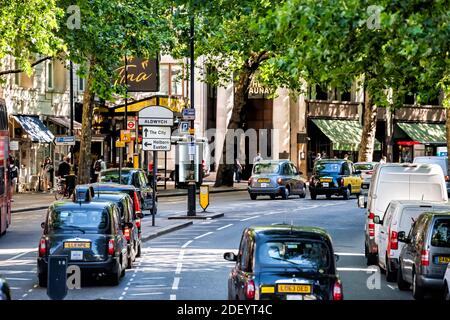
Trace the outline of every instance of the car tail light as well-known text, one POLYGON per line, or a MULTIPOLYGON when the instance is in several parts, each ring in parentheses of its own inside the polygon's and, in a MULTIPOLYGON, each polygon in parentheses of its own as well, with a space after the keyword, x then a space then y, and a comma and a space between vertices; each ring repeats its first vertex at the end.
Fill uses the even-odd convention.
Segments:
POLYGON ((254 299, 255 297, 255 284, 253 280, 249 280, 245 285, 245 295, 247 299, 254 299))
POLYGON ((203 171, 206 171, 206 163, 204 159, 202 161, 202 167, 203 171))
POLYGON ((447 176, 445 176, 445 180, 447 183, 450 179, 450 178, 447 174, 447 176))
POLYGON ((422 250, 421 253, 421 265, 424 266, 429 266, 429 251, 427 250, 422 250))
POLYGON ((371 212, 368 217, 369 218, 369 222, 368 226, 369 234, 370 237, 374 237, 375 235, 375 223, 374 225, 373 220, 375 216, 375 214, 371 212))
POLYGON ((138 195, 136 191, 134 193, 134 200, 133 198, 134 206, 134 210, 137 216, 138 215, 142 212, 141 211, 140 204, 138 195))
POLYGON ((124 231, 124 235, 127 241, 130 241, 130 231, 129 227, 125 227, 124 231))
POLYGON ((135 223, 137 228, 140 229, 141 227, 141 220, 140 219, 136 219, 135 223))
POLYGON ((108 243, 108 254, 110 255, 114 255, 115 247, 114 249, 115 245, 115 241, 112 239, 110 239, 108 243))
POLYGON ((46 255, 47 251, 47 247, 45 238, 41 238, 39 246, 39 257, 42 257, 46 255))
POLYGON ((373 171, 367 171, 366 174, 371 175, 373 174, 373 171))
POLYGON ((335 284, 334 282, 333 293, 333 300, 343 300, 343 291, 342 284, 340 280, 336 280, 335 284))
POLYGON ((395 231, 391 231, 390 236, 390 249, 393 250, 398 250, 398 233, 395 231))

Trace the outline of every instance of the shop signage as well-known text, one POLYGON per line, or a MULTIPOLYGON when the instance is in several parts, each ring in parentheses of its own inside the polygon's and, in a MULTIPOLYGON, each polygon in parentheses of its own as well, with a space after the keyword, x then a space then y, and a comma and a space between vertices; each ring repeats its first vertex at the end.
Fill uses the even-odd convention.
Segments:
POLYGON ((54 138, 54 141, 55 145, 75 145, 75 136, 58 136, 54 138))
POLYGON ((159 61, 156 59, 146 59, 134 57, 127 57, 127 81, 125 81, 125 59, 123 59, 121 66, 115 70, 117 74, 114 85, 124 85, 127 83, 129 92, 159 92, 159 61))

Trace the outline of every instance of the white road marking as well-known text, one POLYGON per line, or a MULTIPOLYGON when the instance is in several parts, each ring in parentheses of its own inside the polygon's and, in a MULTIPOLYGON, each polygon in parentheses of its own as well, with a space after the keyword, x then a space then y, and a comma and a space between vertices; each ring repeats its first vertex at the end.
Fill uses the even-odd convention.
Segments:
POLYGON ((129 295, 133 296, 137 296, 152 295, 161 295, 165 293, 161 292, 148 292, 146 293, 134 293, 129 295))
POLYGON ((188 241, 184 244, 183 244, 181 248, 185 248, 190 245, 193 241, 194 240, 190 240, 188 241))
POLYGON ((178 290, 178 286, 179 286, 180 279, 179 277, 175 277, 174 280, 172 287, 172 290, 178 290))
POLYGON ((176 274, 180 274, 182 269, 182 263, 178 262, 180 263, 177 263, 177 267, 175 273, 176 274))
POLYGON ((17 255, 6 260, 7 261, 11 261, 19 258, 35 250, 29 250, 27 251, 26 251, 17 255))
POLYGON ((340 271, 354 271, 371 272, 376 272, 380 270, 376 268, 360 268, 342 267, 338 267, 337 270, 340 271))
POLYGON ((336 255, 343 256, 365 256, 365 254, 363 253, 345 253, 335 252, 336 255))
POLYGON ((29 295, 27 294, 23 294, 22 297, 27 297, 29 295))
POLYGON ((391 285, 387 285, 390 289, 395 290, 397 289, 395 287, 391 285))
POLYGON ((176 295, 172 294, 171 296, 170 294, 170 300, 176 300, 176 295))
POLYGON ((223 226, 215 230, 219 230, 217 231, 225 229, 229 227, 233 226, 233 224, 230 224, 223 226))
POLYGON ((33 279, 27 278, 20 278, 6 277, 6 280, 13 281, 28 281, 33 279))
POLYGON ((124 298, 122 295, 120 298, 119 296, 119 300, 123 300, 124 298))
POLYGON ((241 221, 245 221, 253 219, 260 217, 259 215, 258 216, 254 216, 247 218, 239 220, 241 221))
POLYGON ((193 239, 199 239, 204 237, 213 233, 214 232, 208 232, 204 234, 196 237, 193 239))

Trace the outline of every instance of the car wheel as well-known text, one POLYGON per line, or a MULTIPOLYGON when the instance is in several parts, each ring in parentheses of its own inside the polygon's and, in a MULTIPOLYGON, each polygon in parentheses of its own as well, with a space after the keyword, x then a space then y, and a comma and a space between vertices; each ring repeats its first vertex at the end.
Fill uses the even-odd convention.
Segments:
POLYGON ((316 200, 317 196, 314 192, 310 191, 310 196, 312 200, 316 200))
POLYGON ((133 264, 132 266, 132 264, 133 262, 131 257, 128 257, 127 260, 127 269, 132 269, 133 264))
POLYGON ((44 288, 47 287, 47 274, 43 273, 40 273, 39 272, 38 277, 39 286, 44 288))
POLYGON ((270 199, 273 200, 277 199, 276 198, 276 195, 270 195, 270 199))
POLYGON ((344 191, 344 192, 343 196, 344 200, 348 200, 350 198, 351 192, 350 188, 346 188, 344 191))
POLYGON ((125 268, 121 268, 120 277, 121 278, 125 276, 126 270, 125 268))
POLYGON ((330 194, 326 194, 326 199, 329 199, 327 200, 331 199, 332 195, 330 194))
POLYGON ((141 257, 141 244, 139 244, 137 251, 136 257, 141 257))
POLYGON ((409 290, 410 286, 410 284, 406 282, 403 278, 402 269, 401 265, 399 263, 399 267, 397 273, 397 284, 398 288, 400 291, 404 291, 409 290))
POLYGON ((290 194, 290 190, 289 187, 285 187, 283 192, 282 195, 282 199, 284 199, 284 200, 288 199, 290 194))
POLYGON ((373 254, 369 252, 367 246, 365 248, 365 252, 367 263, 368 266, 373 265, 378 265, 378 259, 376 254, 373 254))
POLYGON ((119 285, 121 276, 121 268, 122 267, 118 266, 116 272, 112 273, 108 276, 109 280, 108 278, 109 281, 108 281, 110 285, 115 286, 119 285))
POLYGON ((257 195, 255 194, 250 194, 251 201, 252 200, 256 200, 257 199, 257 195))
POLYGON ((413 274, 412 292, 414 299, 418 300, 422 300, 424 298, 425 292, 424 290, 418 283, 417 277, 415 271, 413 274))
POLYGON ((389 282, 395 282, 396 280, 397 275, 395 271, 393 271, 390 269, 390 265, 388 257, 386 257, 386 276, 386 281, 389 282))
POLYGON ((443 300, 450 301, 450 293, 449 284, 448 286, 447 281, 444 286, 444 293, 443 297, 445 299, 443 300))

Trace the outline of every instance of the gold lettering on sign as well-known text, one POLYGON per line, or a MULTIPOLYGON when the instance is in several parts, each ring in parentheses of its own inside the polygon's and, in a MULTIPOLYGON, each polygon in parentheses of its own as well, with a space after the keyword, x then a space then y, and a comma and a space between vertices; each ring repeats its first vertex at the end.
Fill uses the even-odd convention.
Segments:
MULTIPOLYGON (((136 69, 138 69, 136 64, 129 64, 128 67, 127 77, 128 83, 131 82, 139 83, 148 80, 152 75, 152 73, 146 74, 145 71, 140 71, 137 75, 132 71, 136 71, 136 69)), ((125 84, 125 66, 120 67, 115 70, 118 72, 119 78, 115 81, 114 85, 123 84, 125 84)), ((146 64, 142 63, 142 66, 147 66, 148 62, 146 64)))

